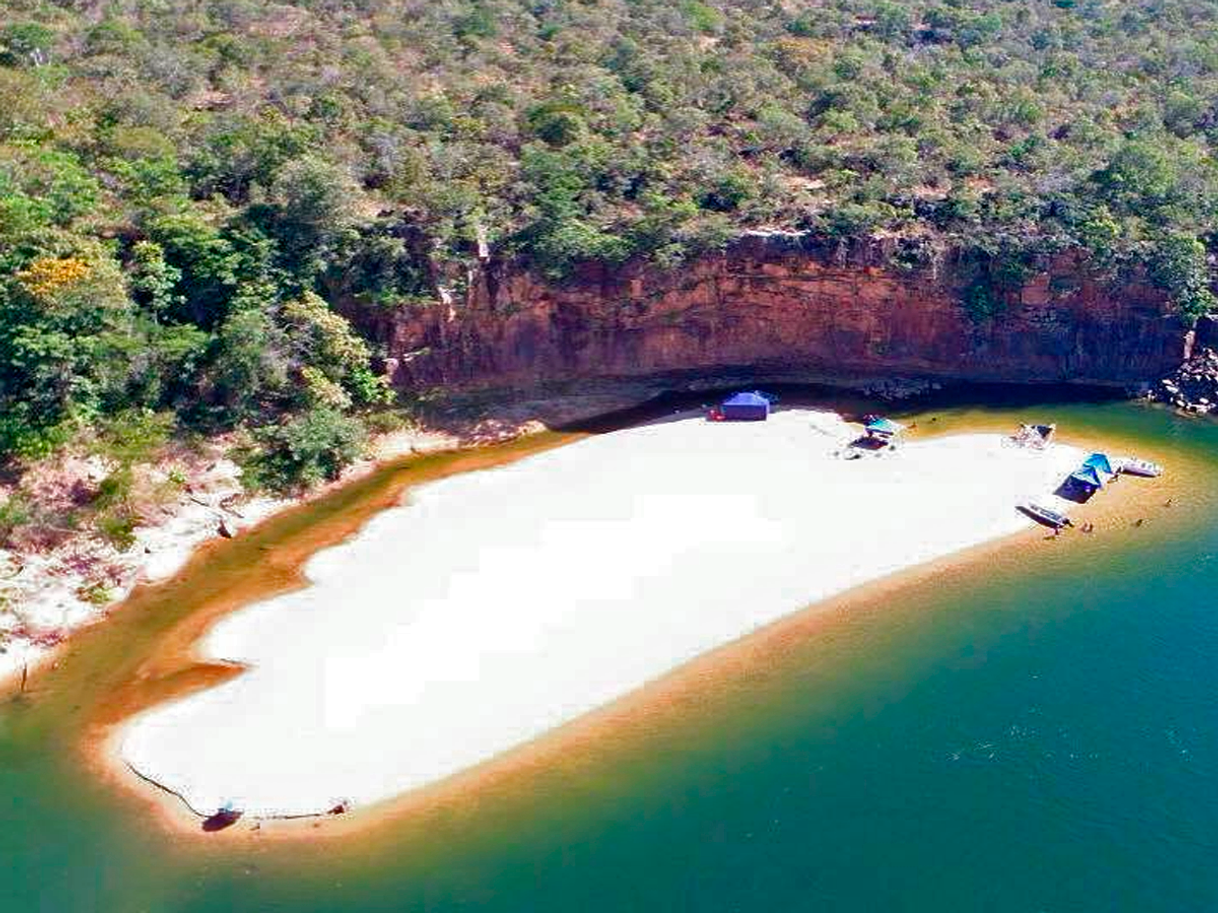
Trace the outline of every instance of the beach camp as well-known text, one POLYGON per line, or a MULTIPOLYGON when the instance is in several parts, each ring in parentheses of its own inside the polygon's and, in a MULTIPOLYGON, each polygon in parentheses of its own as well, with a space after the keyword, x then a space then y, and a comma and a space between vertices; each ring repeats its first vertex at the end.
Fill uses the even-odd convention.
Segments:
POLYGON ((724 420, 731 421, 763 421, 769 418, 771 406, 770 399, 758 391, 736 393, 722 402, 719 408, 724 420))

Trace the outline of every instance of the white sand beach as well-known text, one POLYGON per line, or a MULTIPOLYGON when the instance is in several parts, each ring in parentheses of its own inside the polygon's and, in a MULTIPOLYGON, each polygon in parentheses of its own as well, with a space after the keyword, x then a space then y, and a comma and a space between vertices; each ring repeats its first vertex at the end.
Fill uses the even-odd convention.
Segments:
POLYGON ((200 814, 230 801, 253 817, 321 813, 342 799, 359 806, 383 800, 466 769, 611 701, 703 653, 840 591, 1031 525, 1014 507, 1029 496, 1052 504, 1049 494, 1083 454, 1063 444, 1038 452, 1007 446, 998 434, 971 434, 912 441, 897 451, 848 462, 833 455, 859 430, 830 413, 794 409, 777 412, 767 423, 710 423, 691 417, 597 436, 499 468, 447 478, 411 492, 406 505, 379 514, 354 539, 315 555, 305 569, 313 586, 240 611, 220 622, 199 646, 204 655, 247 663, 250 670, 221 686, 145 712, 127 723, 117 737, 121 757, 140 774, 179 794, 200 814))

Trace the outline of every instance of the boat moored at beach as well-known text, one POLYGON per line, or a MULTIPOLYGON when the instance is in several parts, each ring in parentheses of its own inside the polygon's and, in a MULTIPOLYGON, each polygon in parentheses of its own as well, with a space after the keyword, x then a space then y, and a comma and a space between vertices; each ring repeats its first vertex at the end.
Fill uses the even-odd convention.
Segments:
POLYGON ((235 824, 243 815, 243 811, 235 807, 232 802, 227 802, 211 815, 205 818, 202 825, 202 830, 210 832, 223 830, 235 824))
POLYGON ((1116 469, 1118 473, 1142 477, 1159 477, 1164 469, 1159 465, 1150 461, 1138 458, 1129 457, 1116 460, 1116 469))
POLYGON ((1017 506, 1019 510, 1036 521, 1055 530, 1059 530, 1072 524, 1067 515, 1060 511, 1035 502, 1026 502, 1017 506))

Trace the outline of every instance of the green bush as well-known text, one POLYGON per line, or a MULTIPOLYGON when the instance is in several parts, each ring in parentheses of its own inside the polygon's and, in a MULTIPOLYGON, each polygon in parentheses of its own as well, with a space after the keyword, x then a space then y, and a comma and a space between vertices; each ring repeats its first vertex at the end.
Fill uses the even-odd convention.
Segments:
POLYGON ((992 319, 1002 312, 1004 305, 1001 297, 986 280, 978 280, 966 287, 962 297, 962 301, 965 311, 972 320, 979 323, 992 319))
POLYGON ((412 420, 404 411, 395 409, 381 409, 366 414, 361 417, 363 423, 368 432, 374 434, 386 434, 402 430, 411 426, 412 420))
POLYGON ((1170 295, 1174 304, 1185 318, 1192 321, 1217 309, 1218 305, 1210 286, 1211 280, 1206 248, 1200 240, 1186 233, 1177 232, 1164 235, 1154 243, 1150 271, 1153 281, 1170 295))
POLYGON ((14 404, 9 414, 0 415, 0 465, 13 460, 35 461, 47 458, 71 439, 73 430, 71 421, 64 421, 50 425, 42 425, 33 417, 27 403, 14 404))
POLYGON ((55 39, 55 34, 50 28, 38 23, 25 22, 9 24, 0 29, 0 64, 7 66, 42 66, 49 62, 51 49, 55 39))
POLYGON ((95 520, 95 526, 105 541, 109 543, 119 551, 125 551, 131 548, 137 541, 133 531, 138 524, 138 519, 135 515, 121 511, 100 513, 95 520))
POLYGON ((561 147, 572 143, 584 133, 585 126, 581 110, 577 105, 561 100, 554 100, 537 106, 528 113, 528 121, 533 134, 540 139, 552 146, 561 147))
POLYGON ((170 412, 157 413, 144 409, 128 409, 99 421, 97 452, 129 468, 133 464, 151 459, 168 441, 174 430, 176 419, 170 412))
POLYGON ((20 492, 14 492, 0 503, 0 544, 7 543, 14 532, 31 519, 31 510, 25 495, 20 492))
POLYGON ((277 423, 257 429, 254 435, 255 445, 239 455, 245 474, 244 479, 249 487, 283 493, 301 490, 338 477, 342 470, 361 456, 366 440, 365 429, 359 421, 332 408, 316 407, 277 423))
POLYGON ((112 600, 112 590, 102 582, 94 581, 80 585, 77 591, 78 597, 94 605, 103 606, 112 600))
POLYGON ((134 476, 133 469, 129 464, 125 464, 108 474, 99 484, 92 503, 96 509, 101 510, 124 507, 129 501, 134 483, 134 476))

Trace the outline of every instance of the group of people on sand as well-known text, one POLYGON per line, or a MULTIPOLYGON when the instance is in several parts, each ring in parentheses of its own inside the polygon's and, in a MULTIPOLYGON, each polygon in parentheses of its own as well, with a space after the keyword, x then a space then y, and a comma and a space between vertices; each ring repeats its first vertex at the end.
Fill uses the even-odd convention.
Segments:
MULTIPOLYGON (((1094 532, 1095 528, 1094 522, 1086 521, 1079 528, 1080 532, 1089 534, 1094 532)), ((1138 518, 1133 524, 1134 527, 1142 527, 1146 518, 1138 518)), ((1055 538, 1059 537, 1062 529, 1061 527, 1056 527, 1051 538, 1055 538)), ((1164 503, 1164 507, 1171 507, 1173 503, 1173 498, 1168 498, 1164 503)))
MULTIPOLYGON (((1088 520, 1078 527, 1080 532, 1088 534, 1094 532, 1095 528, 1094 524, 1088 520)), ((1052 538, 1056 539, 1056 538, 1060 537, 1063 527, 1059 526, 1053 528, 1052 538)), ((1068 523, 1068 525, 1074 526, 1073 525, 1068 523)))

